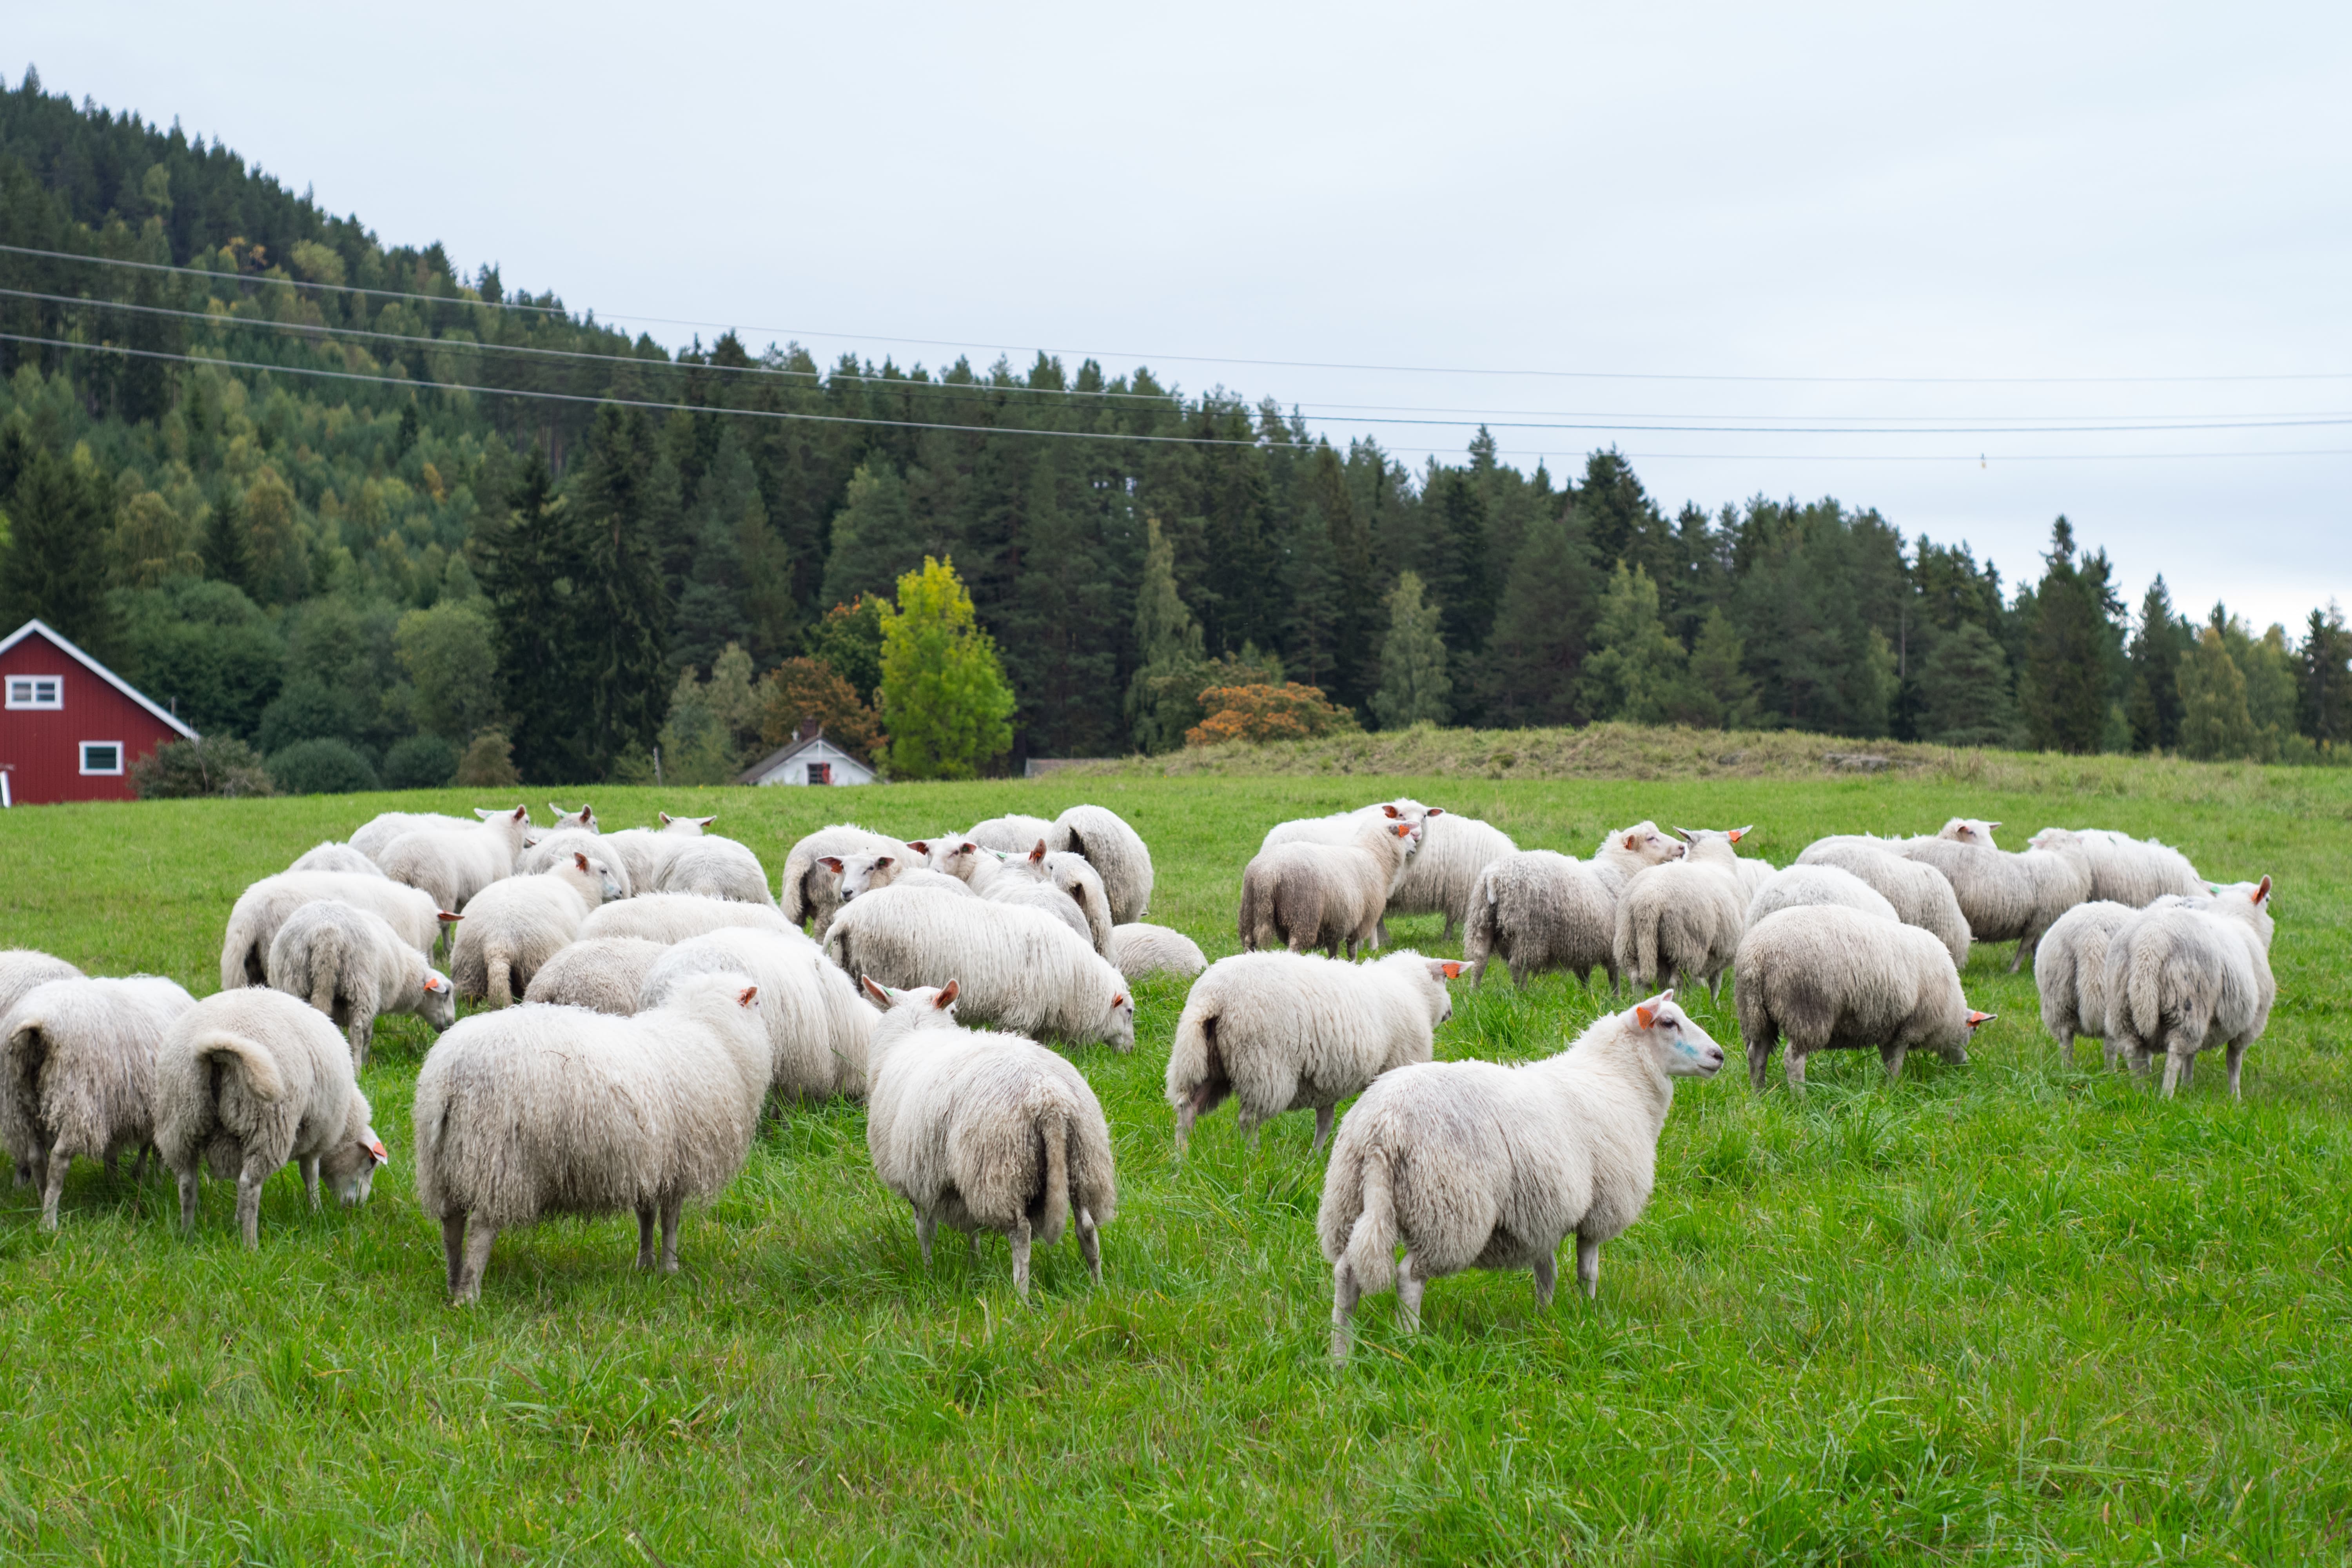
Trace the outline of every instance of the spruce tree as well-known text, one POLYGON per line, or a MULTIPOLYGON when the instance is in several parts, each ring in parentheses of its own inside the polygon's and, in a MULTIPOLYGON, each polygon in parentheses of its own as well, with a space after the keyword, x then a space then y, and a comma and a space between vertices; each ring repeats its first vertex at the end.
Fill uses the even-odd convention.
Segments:
POLYGON ((252 596, 252 567, 240 496, 233 480, 224 479, 208 513, 199 549, 205 577, 227 584, 252 596))
POLYGON ((648 752, 656 742, 670 687, 665 658, 670 608, 662 563, 661 511, 675 500, 659 492, 660 463, 642 413, 606 405, 600 410, 578 473, 566 497, 575 568, 565 637, 568 673, 587 710, 582 741, 592 778, 603 778, 617 758, 633 748, 648 752))
POLYGON ((2322 745, 2339 748, 2352 741, 2352 629, 2347 629, 2341 607, 2332 601, 2325 613, 2315 607, 2309 615, 2305 639, 2299 652, 2298 718, 2302 732, 2322 745))
POLYGON ((551 476, 541 454, 531 448, 509 494, 507 517, 483 542, 483 586, 492 616, 499 706, 512 717, 511 759, 521 777, 534 784, 585 783, 594 778, 583 750, 584 695, 569 663, 576 561, 564 500, 553 495, 551 476))
POLYGON ((1425 602, 1423 583, 1416 573, 1403 572, 1387 600, 1391 624, 1381 649, 1381 682, 1371 705, 1383 729, 1402 729, 1420 722, 1444 723, 1450 711, 1451 684, 1447 672, 1447 651, 1441 633, 1442 613, 1438 605, 1425 602))
POLYGON ((1919 679, 1921 704, 1920 739, 1951 746, 1996 747, 2014 745, 2018 727, 2007 658, 1998 643, 1978 623, 1962 621, 1956 629, 1941 634, 1922 663, 1919 679))
POLYGON ((2255 727, 2248 707, 2245 678, 2231 656, 2221 630, 2210 625, 2201 631, 2180 660, 2178 678, 2181 711, 2179 743, 2183 754, 2195 760, 2221 760, 2248 757, 2255 751, 2255 727))
POLYGON ((1488 520, 1486 495, 1467 472, 1440 468, 1432 476, 1421 505, 1428 534, 1424 553, 1426 590, 1442 609, 1441 631, 1448 648, 1466 657, 1485 645, 1495 616, 1495 598, 1488 547, 1488 520))
POLYGON ((1546 505, 1532 521, 1507 575, 1486 654, 1485 707, 1487 721, 1510 728, 1573 724, 1585 717, 1579 680, 1601 586, 1578 516, 1564 505, 1546 505))
POLYGON ((2181 711, 2178 675, 2189 634, 2174 610, 2163 576, 2158 575, 2147 589, 2127 655, 2130 680, 2126 707, 2136 751, 2170 750, 2179 745, 2181 711))
POLYGON ((2021 686, 2030 738, 2036 748, 2084 754, 2099 750, 2107 736, 2115 650, 2118 636, 2109 607, 2108 566, 2103 552, 2078 560, 2071 525, 2062 515, 2053 525, 2045 574, 2038 588, 2021 686))
POLYGON ((9 628, 37 616, 60 634, 103 658, 113 658, 114 620, 106 594, 105 537, 113 512, 111 481, 82 455, 62 458, 43 447, 17 458, 16 477, 5 500, 10 538, 5 556, 0 556, 0 617, 9 628))
POLYGON ((1670 707, 1675 721, 1696 727, 1728 730, 1748 727, 1755 719, 1755 681, 1745 672, 1745 644, 1727 614, 1717 607, 1707 613, 1689 654, 1685 678, 1670 707))
POLYGON ((978 626, 971 600, 949 563, 932 559, 900 579, 897 605, 884 608, 880 717, 890 736, 883 752, 894 777, 903 779, 971 778, 1010 747, 1015 696, 1003 679, 992 638, 978 626))
POLYGON ((1199 699, 1206 670, 1202 632, 1180 595, 1175 574, 1173 548, 1158 517, 1147 517, 1144 568, 1137 596, 1134 632, 1139 664, 1129 688, 1125 710, 1136 747, 1148 753, 1171 751, 1181 746, 1185 731, 1201 720, 1199 699))
POLYGON ((888 594, 901 574, 919 563, 922 545, 911 517, 908 487, 896 467, 885 457, 876 456, 860 464, 850 478, 844 506, 835 515, 819 596, 824 605, 851 603, 863 593, 888 594))
POLYGON ((1290 542, 1286 588, 1289 606, 1283 646, 1285 663, 1290 674, 1301 682, 1329 693, 1336 682, 1342 613, 1339 557, 1331 543, 1329 527, 1319 509, 1311 502, 1298 512, 1290 542))
POLYGON ((1593 648, 1584 663, 1582 680, 1584 705, 1595 719, 1655 724, 1667 719, 1678 700, 1685 674, 1685 651, 1668 636, 1660 618, 1657 589, 1644 568, 1628 570, 1622 559, 1613 568, 1592 635, 1593 648))

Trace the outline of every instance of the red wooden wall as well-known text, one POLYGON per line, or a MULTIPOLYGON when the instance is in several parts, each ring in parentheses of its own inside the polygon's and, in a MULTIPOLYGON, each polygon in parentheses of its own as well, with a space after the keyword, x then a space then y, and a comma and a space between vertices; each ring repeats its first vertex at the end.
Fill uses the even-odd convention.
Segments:
POLYGON ((62 710, 0 709, 0 766, 9 770, 11 795, 16 805, 86 800, 131 799, 129 763, 152 752, 162 742, 178 738, 173 731, 36 630, 0 656, 0 698, 5 696, 6 676, 51 675, 64 679, 62 710), (79 773, 81 742, 120 742, 124 770, 121 775, 84 775, 79 773))

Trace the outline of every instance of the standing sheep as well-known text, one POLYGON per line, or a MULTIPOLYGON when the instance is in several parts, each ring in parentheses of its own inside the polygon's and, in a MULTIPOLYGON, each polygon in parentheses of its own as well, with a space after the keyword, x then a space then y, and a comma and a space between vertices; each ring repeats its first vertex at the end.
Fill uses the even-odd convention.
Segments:
POLYGON ((2088 900, 2091 880, 2087 862, 2074 850, 2030 850, 2013 855, 1989 845, 1990 825, 1975 825, 1955 818, 1959 828, 1977 835, 1969 838, 1936 837, 1903 840, 1898 847, 1905 858, 1940 870, 1950 883, 1976 942, 2014 941, 2019 943, 2009 970, 2013 973, 2031 959, 2042 933, 2064 910, 2088 900))
MULTIPOLYGON (((2106 987, 2106 965, 2113 937, 2139 913, 2138 909, 2113 900, 2093 900, 2068 910, 2046 931, 2036 952, 2035 973, 2042 1019, 2058 1045, 2061 1064, 2070 1064, 2076 1037, 2107 1039, 2109 1002, 2106 987)), ((2116 1053, 2107 1052, 2111 1068, 2116 1053)), ((2168 898, 2159 903, 2179 902, 2168 898)))
POLYGON ((1843 906, 1900 922, 1895 910, 1888 900, 1853 873, 1833 866, 1799 864, 1781 869, 1766 879, 1754 892, 1744 918, 1748 927, 1784 908, 1831 905, 1843 906))
POLYGON ((638 1268, 676 1272, 677 1231, 684 1201, 721 1192, 745 1163, 769 1083, 771 1049, 752 1008, 758 990, 740 975, 705 975, 677 986, 666 1006, 623 1018, 574 1007, 536 1006, 471 1016, 443 1036, 427 1056, 415 1084, 416 1194, 420 1208, 441 1224, 448 1292, 457 1304, 477 1300, 497 1232, 556 1214, 635 1213, 639 1225, 638 1268), (656 1219, 662 1231, 658 1264, 654 1241, 656 1219))
POLYGON ((2109 1058, 2127 1054, 2135 1072, 2147 1072, 2154 1047, 2161 1044, 2166 1058, 2162 1092, 2168 1099, 2191 1074, 2197 1054, 2216 1045, 2226 1046, 2230 1096, 2240 1099, 2240 1069, 2246 1047, 2263 1034, 2277 992, 2268 956, 2273 931, 2271 878, 2214 888, 2209 901, 2189 900, 2147 909, 2119 929, 2109 943, 2106 973, 2109 1058))
POLYGON ((705 827, 716 818, 672 817, 665 813, 659 815, 660 829, 635 828, 601 836, 608 862, 617 860, 626 871, 628 884, 639 893, 659 889, 671 859, 704 834, 705 827))
POLYGON ((1613 956, 1617 973, 1630 978, 1637 989, 1646 988, 1671 975, 1673 990, 1682 990, 1689 980, 1705 982, 1712 996, 1718 994, 1722 974, 1731 965, 1744 931, 1748 898, 1738 869, 1737 843, 1754 829, 1747 826, 1727 831, 1673 829, 1686 844, 1684 857, 1648 868, 1629 879, 1618 901, 1613 956))
POLYGON ((1493 860, 1481 874, 1464 930, 1465 960, 1475 984, 1481 984, 1489 959, 1500 955, 1519 988, 1535 973, 1565 970, 1588 985, 1592 970, 1601 970, 1614 984, 1618 975, 1614 953, 1617 901, 1626 882, 1636 873, 1683 855, 1685 847, 1645 821, 1606 834, 1590 862, 1546 850, 1517 852, 1493 860))
POLYGON ((338 900, 383 917, 404 942, 429 956, 444 923, 460 918, 437 906, 432 895, 383 877, 319 872, 288 872, 267 878, 249 886, 237 899, 226 927, 219 975, 222 990, 266 985, 268 955, 279 926, 300 906, 322 900, 338 900))
POLYGON ((1245 951, 1281 946, 1296 952, 1318 947, 1336 958, 1343 943, 1350 959, 1374 945, 1390 892, 1420 845, 1423 823, 1377 817, 1362 819, 1346 845, 1293 842, 1263 850, 1244 868, 1238 921, 1239 935, 1245 951))
POLYGON ((0 1134, 22 1180, 41 1188, 43 1230, 56 1230, 64 1179, 73 1155, 100 1159, 110 1178, 118 1153, 137 1152, 142 1165, 154 1129, 154 1071, 159 1049, 175 1020, 195 1004, 183 987, 164 978, 92 979, 77 977, 52 980, 28 990, 0 1018, 0 1134))
POLYGON ((1560 1055, 1515 1067, 1480 1061, 1431 1062, 1390 1072, 1374 1082, 1342 1121, 1328 1164, 1317 1221, 1321 1250, 1334 1269, 1332 1355, 1347 1357, 1355 1310, 1362 1295, 1396 1289, 1401 1326, 1415 1331, 1427 1280, 1472 1268, 1532 1269, 1538 1308, 1550 1305, 1561 1242, 1575 1235, 1577 1279, 1588 1297, 1597 1296, 1600 1250, 1639 1219, 1654 1185, 1656 1144, 1673 1101, 1675 1078, 1712 1078, 1725 1061, 1721 1048, 1664 993, 1596 1022, 1560 1055))
POLYGON ((1453 812, 1432 812, 1423 823, 1422 842, 1388 901, 1387 913, 1399 915, 1442 914, 1444 921, 1440 940, 1451 941, 1467 921, 1478 879, 1487 866, 1518 849, 1509 836, 1487 823, 1453 812))
POLYGON ((477 820, 436 813, 385 812, 377 816, 351 835, 348 846, 374 861, 396 838, 409 832, 420 830, 445 831, 472 829, 477 820))
POLYGON ((1108 956, 1109 935, 1114 923, 1107 889, 1098 872, 1087 859, 1074 852, 1048 850, 1043 839, 1028 856, 1013 858, 1007 862, 1013 868, 1061 893, 1079 912, 1090 942, 1108 956))
POLYGON ((1363 965, 1343 964, 1327 957, 1283 952, 1247 953, 1218 960, 1193 985, 1180 1018, 1165 1076, 1165 1096, 1176 1112, 1176 1151, 1181 1156, 1194 1121, 1230 1097, 1236 1100, 1238 1131, 1255 1146, 1259 1125, 1286 1111, 1312 1109, 1317 1114, 1311 1154, 1328 1138, 1337 1102, 1360 1093, 1384 1071, 1432 1059, 1434 1029, 1453 1016, 1445 982, 1458 976, 1464 965, 1402 950, 1363 965))
POLYGON ((299 872, 310 871, 382 877, 385 874, 374 861, 350 845, 328 841, 319 844, 294 861, 288 870, 299 872))
POLYGON ((1764 918, 1740 942, 1737 957, 1737 1004, 1753 1090, 1762 1093, 1771 1048, 1786 1034, 1786 1074, 1792 1089, 1803 1089, 1806 1056, 1823 1049, 1877 1047, 1891 1080, 1898 1077, 1910 1049, 1935 1049, 1955 1063, 1965 1063, 1974 1030, 1993 1016, 1969 1009, 1947 950, 1927 932, 1843 905, 1790 907, 1764 918))
POLYGON ((1144 841, 1123 818, 1105 806, 1083 804, 1066 808, 1055 820, 1056 835, 1048 839, 1054 848, 1079 855, 1097 870, 1109 902, 1112 923, 1137 923, 1148 913, 1154 880, 1153 863, 1144 841))
POLYGON ((322 1175, 348 1207, 366 1200, 375 1171, 390 1158, 371 1123, 371 1107, 355 1082, 348 1044, 322 1014, 272 988, 242 988, 205 998, 179 1016, 159 1050, 155 1072, 155 1146, 178 1178, 183 1231, 194 1230, 200 1169, 237 1183, 237 1221, 247 1247, 257 1248, 260 1189, 268 1175, 290 1161, 298 1163, 312 1209, 320 1208, 322 1175))
POLYGON ((669 945, 719 929, 736 926, 783 931, 795 930, 778 910, 767 906, 682 894, 643 894, 628 900, 608 902, 590 914, 575 933, 578 941, 632 936, 669 945))
POLYGON ((906 843, 849 823, 824 826, 798 840, 789 850, 781 879, 778 903, 786 921, 805 930, 814 921, 814 934, 820 942, 840 900, 836 875, 820 864, 824 858, 860 854, 895 857, 904 867, 922 864, 929 851, 915 851, 906 843))
POLYGON ((977 824, 962 837, 973 840, 982 847, 1008 854, 1026 853, 1033 844, 1056 837, 1056 824, 1036 816, 1016 814, 985 820, 977 824))
POLYGON ((1107 956, 1130 982, 1153 973, 1164 973, 1188 978, 1201 974, 1208 963, 1201 948, 1183 933, 1166 927, 1142 922, 1129 922, 1113 926, 1107 956))
POLYGON ((523 835, 529 825, 528 808, 519 805, 510 810, 490 814, 471 827, 457 829, 415 829, 396 838, 373 858, 391 879, 431 892, 441 909, 459 910, 481 889, 513 874, 515 863, 524 848, 523 835))
POLYGON ((1965 969, 1972 941, 1969 922, 1948 879, 1932 867, 1907 860, 1894 849, 1901 842, 1848 836, 1817 840, 1799 855, 1796 865, 1821 865, 1846 870, 1886 899, 1903 922, 1928 931, 1946 946, 1956 971, 1965 969))
POLYGON ((578 937, 590 914, 617 894, 617 882, 605 862, 575 851, 569 864, 561 863, 540 874, 508 879, 483 890, 461 927, 452 957, 452 976, 460 995, 503 1008, 523 996, 539 968, 578 937))
POLYGON ((364 1069, 376 1017, 391 1013, 418 1016, 437 1034, 456 1022, 456 994, 448 978, 436 972, 379 916, 339 900, 319 900, 299 908, 279 928, 271 943, 266 972, 269 986, 308 1002, 332 1020, 349 1040, 354 1071, 364 1069))
POLYGON ((5 1016, 19 998, 36 986, 53 980, 84 978, 82 972, 70 963, 38 951, 27 949, 0 949, 0 1016, 5 1016))
POLYGON ((2208 886, 2184 854, 2154 839, 2137 840, 2113 830, 2045 828, 2035 834, 2029 842, 2030 848, 2055 852, 2072 851, 2086 864, 2090 876, 2089 900, 2117 902, 2134 909, 2144 908, 2167 896, 2198 898, 2205 896, 2208 886))
POLYGON ((583 1007, 614 1016, 627 1016, 638 1011, 639 995, 646 977, 670 945, 635 937, 609 937, 573 942, 562 949, 535 973, 521 1000, 530 1003, 583 1007))
POLYGON ((963 1029, 952 1016, 960 986, 894 991, 866 978, 864 984, 887 1010, 871 1038, 866 1141, 877 1176, 913 1209, 923 1261, 929 1267, 938 1225, 966 1232, 976 1250, 977 1232, 987 1228, 1007 1237, 1016 1293, 1028 1300, 1032 1240, 1052 1247, 1073 1215, 1078 1247, 1093 1280, 1102 1280, 1098 1227, 1116 1216, 1115 1167, 1105 1113, 1086 1079, 1067 1060, 1029 1038, 963 1029))
POLYGON ((888 888, 861 897, 840 910, 828 931, 824 950, 845 973, 872 976, 886 984, 921 986, 960 978, 961 1005, 973 1017, 1011 1030, 1077 1043, 1105 1041, 1122 1052, 1133 1049, 1135 1006, 1124 976, 1066 926, 1040 911, 922 889, 888 888))
POLYGON ((836 1097, 863 1099, 866 1091, 868 1044, 877 1016, 851 979, 799 935, 732 927, 694 938, 667 949, 646 974, 639 997, 640 1012, 664 1006, 696 977, 713 973, 745 975, 758 987, 757 1010, 772 1049, 771 1086, 780 1096, 809 1102, 836 1097))
POLYGON ((651 890, 687 894, 772 907, 775 901, 767 886, 765 871, 754 852, 739 841, 717 836, 703 836, 682 846, 668 858, 651 890))

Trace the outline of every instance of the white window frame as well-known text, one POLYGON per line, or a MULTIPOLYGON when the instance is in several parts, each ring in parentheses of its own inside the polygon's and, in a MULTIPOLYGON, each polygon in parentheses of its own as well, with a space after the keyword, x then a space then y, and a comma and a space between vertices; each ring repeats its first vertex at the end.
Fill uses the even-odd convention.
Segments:
POLYGON ((27 673, 6 676, 5 709, 12 710, 41 710, 55 711, 62 710, 65 677, 61 674, 27 673), (39 694, 41 682, 50 683, 49 700, 42 700, 39 694), (20 701, 18 694, 21 682, 27 694, 20 701))
POLYGON ((124 772, 124 745, 120 741, 100 741, 79 742, 79 775, 84 776, 121 776, 124 772), (110 768, 94 768, 89 765, 89 753, 91 747, 113 747, 115 765, 110 768))

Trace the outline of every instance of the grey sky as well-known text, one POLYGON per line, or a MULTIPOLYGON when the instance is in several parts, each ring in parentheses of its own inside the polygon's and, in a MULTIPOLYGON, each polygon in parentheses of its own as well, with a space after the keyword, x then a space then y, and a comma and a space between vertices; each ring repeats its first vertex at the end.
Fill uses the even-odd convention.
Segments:
POLYGON ((477 6, 396 22, 373 8, 90 4, 17 11, 0 63, 37 63, 47 85, 215 136, 396 244, 443 240, 455 258, 626 323, 655 316, 743 328, 757 348, 786 328, 825 361, 846 349, 938 366, 971 342, 1025 363, 1041 346, 1300 405, 1336 438, 1370 433, 1412 461, 1465 443, 1467 427, 1364 423, 1371 405, 1456 420, 1492 415, 1504 450, 1566 471, 1613 439, 1667 508, 1764 493, 1876 506, 1906 532, 1969 540, 2013 581, 2032 572, 2055 513, 2114 555, 2131 595, 2160 569, 2190 611, 2220 598, 2263 622, 2352 594, 2347 496, 2352 487, 2352 13, 2337 6, 1185 6, 1128 19, 1103 6, 477 6), (2337 377, 2334 379, 1949 384, 1612 379, 1280 368, 1246 360, 1746 377, 2337 377), (2335 417, 2300 428, 2047 433, 1790 434, 1785 426, 2093 424, 2335 417), (1636 430, 1714 417, 1770 434, 1636 430), (1620 430, 1510 428, 1511 418, 1620 430))

